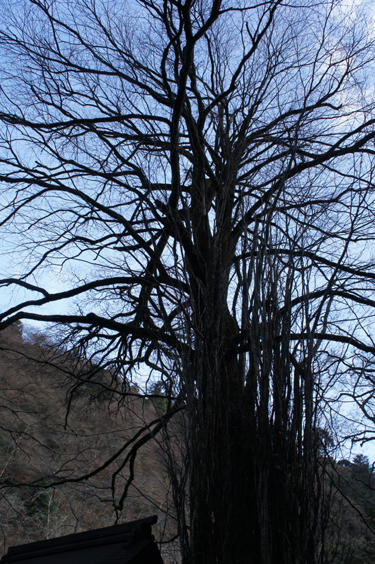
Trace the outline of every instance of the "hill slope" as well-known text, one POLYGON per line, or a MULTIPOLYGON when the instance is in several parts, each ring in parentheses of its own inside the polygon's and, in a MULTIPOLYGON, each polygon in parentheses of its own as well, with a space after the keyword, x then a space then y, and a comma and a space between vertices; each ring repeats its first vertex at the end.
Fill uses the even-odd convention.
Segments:
MULTIPOLYGON (((54 350, 42 336, 32 335, 26 342, 22 339, 21 328, 14 326, 0 335, 0 491, 1 555, 9 546, 109 525, 115 522, 116 517, 112 503, 111 480, 113 472, 119 471, 124 483, 128 473, 127 467, 120 471, 118 462, 111 464, 99 474, 81 482, 70 482, 46 488, 51 481, 72 480, 88 474, 100 466, 124 446, 134 433, 156 415, 151 402, 145 402, 134 396, 121 403, 100 386, 84 386, 71 393, 77 383, 68 376, 74 360, 65 353, 54 350)), ((118 516, 118 523, 158 513, 161 530, 169 536, 174 534, 166 528, 166 514, 169 528, 173 522, 170 513, 163 462, 156 444, 152 442, 144 451, 137 463, 135 481, 129 492, 124 509, 118 516)), ((169 562, 167 545, 164 551, 165 562, 169 562)))

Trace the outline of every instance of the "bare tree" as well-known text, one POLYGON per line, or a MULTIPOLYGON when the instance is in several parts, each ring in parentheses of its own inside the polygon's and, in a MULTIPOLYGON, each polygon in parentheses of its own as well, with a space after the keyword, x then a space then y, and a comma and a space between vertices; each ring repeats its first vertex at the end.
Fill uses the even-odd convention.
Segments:
MULTIPOLYGON (((3 237, 16 249, 23 266, 2 279, 1 285, 23 289, 27 295, 2 313, 0 329, 20 319, 58 323, 81 356, 90 357, 113 374, 112 389, 121 399, 129 393, 128 383, 142 375, 162 382, 166 407, 108 462, 130 470, 125 486, 117 487, 118 469, 113 472, 113 504, 121 512, 134 474, 135 457, 142 445, 159 436, 169 468, 183 563, 311 563, 319 561, 321 500, 318 426, 323 426, 340 378, 350 372, 358 350, 372 359, 375 349, 369 328, 372 321, 375 271, 370 245, 374 236, 373 213, 374 104, 368 79, 373 53, 370 31, 359 13, 342 10, 337 2, 255 2, 207 0, 115 2, 26 0, 14 11, 4 2, 1 35, 1 164, 3 237)), ((99 468, 74 479, 89 479, 99 468)))

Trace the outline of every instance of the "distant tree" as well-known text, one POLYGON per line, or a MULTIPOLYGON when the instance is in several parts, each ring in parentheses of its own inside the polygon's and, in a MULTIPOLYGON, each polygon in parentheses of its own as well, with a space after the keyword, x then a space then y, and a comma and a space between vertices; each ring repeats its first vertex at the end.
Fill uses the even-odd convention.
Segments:
POLYGON ((362 454, 357 454, 353 459, 353 464, 360 467, 362 469, 366 469, 368 472, 370 469, 369 458, 366 456, 362 454))
MULTIPOLYGON (((134 478, 137 452, 156 437, 166 458, 183 563, 208 564, 321 562, 323 486, 317 429, 331 422, 330 406, 337 414, 344 381, 353 395, 353 377, 365 382, 361 362, 371 369, 375 349, 370 330, 375 303, 372 295, 375 273, 371 249, 374 236, 374 107, 371 77, 374 48, 366 19, 332 1, 312 2, 191 0, 119 2, 24 0, 16 4, 2 3, 0 41, 0 169, 3 241, 15 249, 21 265, 2 279, 0 285, 25 290, 27 298, 12 302, 2 314, 0 329, 20 320, 52 322, 79 356, 109 371, 113 393, 123 401, 132 394, 130 385, 141 376, 165 383, 167 407, 112 458, 114 508, 120 514, 134 478)), ((99 468, 73 478, 62 470, 51 482, 89 481, 99 468)))

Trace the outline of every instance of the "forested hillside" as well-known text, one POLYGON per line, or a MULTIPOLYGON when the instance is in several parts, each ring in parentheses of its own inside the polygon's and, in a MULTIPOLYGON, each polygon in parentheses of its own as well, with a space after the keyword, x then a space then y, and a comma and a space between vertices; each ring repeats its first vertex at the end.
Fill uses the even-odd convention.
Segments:
POLYGON ((331 548, 334 562, 346 562, 350 564, 363 564, 375 562, 375 482, 374 465, 370 466, 368 458, 362 455, 355 455, 352 462, 344 459, 332 465, 332 471, 331 475, 333 483, 333 507, 330 521, 333 535, 337 534, 337 541, 331 548))
MULTIPOLYGON (((71 481, 99 467, 126 444, 130 435, 157 414, 151 401, 143 402, 134 396, 124 404, 105 390, 105 380, 110 376, 103 373, 95 375, 96 380, 102 383, 78 388, 69 375, 69 370, 82 368, 84 364, 70 353, 54 350, 43 335, 30 333, 23 341, 20 325, 15 325, 0 335, 0 477, 2 486, 0 491, 1 555, 10 546, 96 528, 113 524, 117 518, 112 504, 111 479, 113 472, 126 472, 111 465, 97 477, 93 475, 89 480, 71 481), (51 488, 43 487, 47 476, 51 483, 51 474, 56 482, 63 482, 51 488)), ((173 518, 167 506, 168 494, 166 490, 163 462, 154 445, 150 444, 136 463, 136 477, 122 512, 117 515, 119 523, 158 513, 159 519, 159 535, 165 542, 173 533, 173 518), (140 495, 141 488, 148 496, 140 495)), ((167 543, 163 551, 166 563, 172 550, 167 543)))

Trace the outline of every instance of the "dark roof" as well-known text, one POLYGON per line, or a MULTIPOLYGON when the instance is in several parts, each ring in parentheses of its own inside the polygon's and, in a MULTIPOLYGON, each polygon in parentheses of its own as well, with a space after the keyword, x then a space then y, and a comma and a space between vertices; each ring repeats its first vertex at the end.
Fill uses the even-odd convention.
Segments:
POLYGON ((151 533, 151 526, 157 522, 157 515, 144 519, 104 528, 31 543, 9 548, 7 554, 3 556, 0 562, 2 564, 17 562, 19 564, 163 564, 158 548, 151 533))

